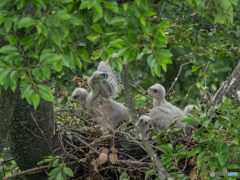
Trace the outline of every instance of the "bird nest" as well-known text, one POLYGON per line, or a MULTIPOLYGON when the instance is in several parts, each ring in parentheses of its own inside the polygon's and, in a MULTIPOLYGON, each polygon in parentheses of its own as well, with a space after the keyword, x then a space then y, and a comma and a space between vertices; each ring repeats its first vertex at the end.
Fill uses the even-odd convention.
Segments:
MULTIPOLYGON (((94 125, 94 121, 85 114, 74 114, 71 109, 69 114, 71 118, 66 118, 66 114, 61 113, 66 111, 62 110, 57 114, 58 118, 68 119, 68 123, 64 125, 64 121, 63 120, 58 130, 60 135, 59 138, 61 141, 66 163, 72 163, 75 165, 69 166, 74 172, 74 179, 85 179, 89 180, 102 179, 122 179, 145 179, 146 174, 149 175, 148 179, 156 178, 157 173, 150 173, 154 167, 151 159, 148 155, 140 139, 131 136, 129 131, 135 127, 131 121, 123 123, 116 129, 106 132, 102 132, 99 125, 94 125)), ((182 130, 178 130, 171 127, 170 129, 157 132, 151 130, 149 140, 151 145, 159 157, 166 152, 157 147, 163 143, 172 143, 174 151, 181 146, 181 149, 184 149, 188 151, 198 146, 197 142, 194 142, 191 135, 186 136, 182 134, 182 130)), ((177 168, 172 169, 170 172, 181 174, 186 173, 189 175, 189 173, 196 161, 196 156, 189 160, 185 155, 172 164, 177 168)), ((145 107, 144 109, 138 109, 139 114, 148 111, 145 107)))

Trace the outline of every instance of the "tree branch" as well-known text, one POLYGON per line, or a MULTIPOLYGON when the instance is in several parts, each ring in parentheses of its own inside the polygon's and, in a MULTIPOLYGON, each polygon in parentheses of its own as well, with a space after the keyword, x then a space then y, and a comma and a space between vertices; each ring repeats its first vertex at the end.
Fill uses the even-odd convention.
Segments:
POLYGON ((142 127, 138 120, 138 116, 136 110, 135 110, 129 83, 128 80, 126 67, 123 63, 123 67, 121 75, 125 93, 126 97, 126 100, 129 111, 131 118, 135 125, 137 125, 137 131, 139 135, 139 136, 142 140, 144 146, 147 152, 153 161, 153 162, 157 168, 158 172, 158 178, 163 180, 167 179, 169 180, 173 180, 164 168, 158 157, 152 148, 149 142, 145 133, 144 132, 142 127), (139 123, 140 125, 138 125, 139 123))

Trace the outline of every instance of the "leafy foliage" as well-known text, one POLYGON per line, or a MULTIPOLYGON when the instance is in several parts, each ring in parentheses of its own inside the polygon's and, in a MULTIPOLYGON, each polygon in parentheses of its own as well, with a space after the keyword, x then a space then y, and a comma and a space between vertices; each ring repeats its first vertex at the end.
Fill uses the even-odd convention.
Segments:
POLYGON ((40 165, 45 163, 49 163, 48 165, 48 169, 52 167, 54 167, 54 169, 52 169, 48 175, 50 177, 47 179, 62 180, 67 180, 67 176, 73 177, 73 173, 71 169, 65 166, 64 162, 63 160, 62 164, 59 164, 59 160, 62 158, 58 156, 52 157, 54 156, 47 156, 43 158, 45 159, 41 161, 37 164, 40 165))

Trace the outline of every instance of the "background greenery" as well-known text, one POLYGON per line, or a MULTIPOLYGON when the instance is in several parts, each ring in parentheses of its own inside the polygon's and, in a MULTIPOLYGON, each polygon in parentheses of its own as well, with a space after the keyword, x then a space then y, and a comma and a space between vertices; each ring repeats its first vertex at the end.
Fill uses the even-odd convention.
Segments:
MULTIPOLYGON (((48 101, 53 101, 50 88, 55 87, 56 95, 64 86, 69 94, 60 102, 65 105, 74 88, 72 79, 76 76, 82 77, 82 75, 90 76, 101 60, 105 60, 114 53, 118 53, 118 57, 109 59, 111 65, 121 72, 122 62, 126 64, 132 75, 129 75, 130 80, 134 81, 145 89, 157 82, 161 84, 168 90, 176 77, 181 64, 191 61, 194 62, 184 67, 174 88, 176 96, 171 96, 171 102, 180 106, 190 87, 189 83, 201 75, 208 61, 212 62, 206 73, 208 87, 212 88, 212 96, 224 81, 229 73, 239 61, 240 7, 238 0, 188 0, 182 1, 176 0, 162 1, 144 0, 127 1, 77 0, 5 0, 0 2, 0 40, 1 44, 0 55, 0 90, 10 87, 14 92, 19 84, 21 88, 21 96, 36 108, 41 98, 48 101), (51 82, 50 87, 45 84, 46 80, 51 82)), ((196 103, 196 99, 200 98, 201 90, 205 89, 203 77, 190 93, 188 97, 190 103, 196 103)), ((146 99, 142 97, 134 101, 137 107, 143 105, 146 99)), ((125 98, 123 93, 119 99, 125 98)), ((137 93, 133 88, 132 93, 137 93)))

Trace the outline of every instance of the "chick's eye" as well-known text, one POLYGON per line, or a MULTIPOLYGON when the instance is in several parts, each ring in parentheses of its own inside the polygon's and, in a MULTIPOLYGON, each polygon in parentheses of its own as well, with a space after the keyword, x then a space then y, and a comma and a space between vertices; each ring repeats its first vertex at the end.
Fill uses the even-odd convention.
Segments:
POLYGON ((77 96, 72 97, 75 99, 77 99, 77 96))
POLYGON ((155 88, 154 92, 157 93, 157 90, 155 88))
POLYGON ((108 75, 106 74, 102 74, 103 78, 106 79, 108 78, 108 75))
POLYGON ((139 120, 142 122, 142 119, 139 120))

